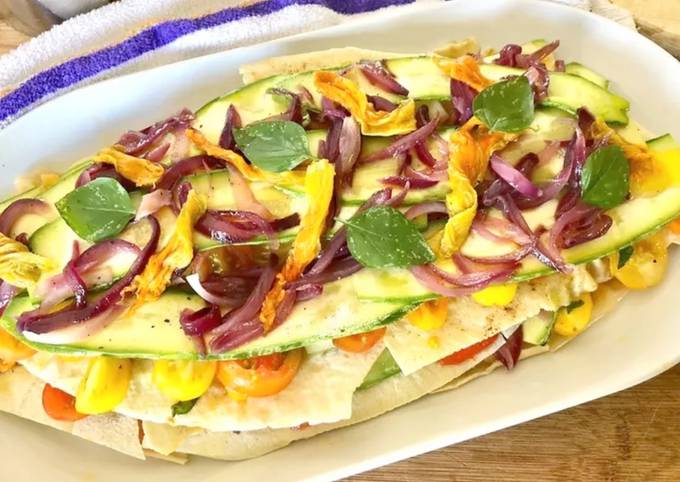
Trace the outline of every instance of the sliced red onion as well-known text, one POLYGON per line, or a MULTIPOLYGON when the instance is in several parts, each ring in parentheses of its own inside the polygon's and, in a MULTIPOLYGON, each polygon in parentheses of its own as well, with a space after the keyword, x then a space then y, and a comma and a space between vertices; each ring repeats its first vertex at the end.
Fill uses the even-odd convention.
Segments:
MULTIPOLYGON (((486 267, 473 272, 464 272, 461 274, 453 274, 442 270, 433 264, 429 265, 429 269, 431 273, 437 276, 442 280, 453 285, 463 287, 474 287, 478 290, 494 281, 506 279, 512 274, 517 265, 513 263, 507 263, 492 267, 486 267)), ((459 260, 464 257, 459 254, 458 258, 459 260)))
POLYGON ((523 342, 523 330, 521 324, 513 333, 510 337, 506 338, 506 342, 495 352, 494 356, 509 370, 513 369, 519 360, 521 354, 523 342))
POLYGON ((526 69, 533 65, 539 64, 549 55, 559 47, 559 41, 555 41, 545 45, 531 54, 522 54, 522 47, 518 45, 510 44, 503 47, 500 52, 498 58, 494 61, 496 64, 503 65, 510 67, 516 67, 526 69))
POLYGON ((330 122, 331 122, 330 128, 328 131, 326 139, 324 140, 322 157, 328 159, 331 163, 336 164, 340 154, 340 141, 345 117, 333 117, 330 122))
POLYGON ((537 64, 530 65, 525 73, 525 74, 532 88, 534 95, 534 100, 537 104, 543 101, 548 95, 549 83, 550 85, 550 79, 548 71, 544 64, 537 64))
POLYGON ((433 119, 422 127, 406 135, 401 137, 389 146, 371 154, 363 159, 362 162, 370 162, 394 157, 405 152, 414 147, 417 142, 425 142, 430 135, 435 131, 438 123, 438 119, 433 119))
POLYGON ((156 190, 144 195, 142 198, 135 217, 135 220, 139 220, 147 216, 155 213, 163 207, 170 206, 172 205, 173 196, 171 191, 164 189, 158 189, 156 190))
POLYGON ((302 101, 299 95, 286 89, 280 88, 270 88, 267 92, 272 94, 289 97, 290 101, 289 105, 286 111, 280 114, 268 117, 265 121, 280 120, 285 120, 295 122, 302 125, 303 119, 302 101))
POLYGON ((226 163, 224 161, 208 155, 199 155, 183 159, 177 162, 167 169, 156 185, 156 189, 162 189, 171 190, 182 177, 201 172, 224 168, 226 163))
POLYGON ((490 160, 490 164, 491 168, 496 174, 524 196, 530 198, 536 198, 542 194, 541 190, 537 187, 519 171, 512 166, 506 163, 498 154, 494 153, 490 160))
POLYGON ((408 185, 412 189, 418 190, 421 189, 426 189, 434 186, 440 182, 438 180, 424 179, 415 179, 404 176, 389 176, 379 180, 382 184, 390 186, 406 187, 408 185))
POLYGON ((574 134, 566 150, 563 168, 553 180, 549 181, 541 186, 542 194, 532 199, 517 199, 517 205, 522 209, 527 209, 537 207, 548 201, 557 197, 564 188, 568 185, 579 189, 580 179, 580 173, 586 158, 586 147, 585 138, 581 129, 577 125, 574 134))
POLYGON ((450 79, 450 88, 452 100, 452 104, 457 115, 456 120, 456 125, 461 125, 468 121, 473 116, 473 101, 477 94, 477 91, 465 83, 455 79, 450 79))
POLYGON ((124 307, 119 305, 112 305, 103 311, 102 313, 82 322, 47 332, 38 334, 31 331, 26 331, 22 333, 28 340, 39 343, 57 345, 75 343, 82 341, 106 328, 122 314, 124 307))
POLYGON ((173 131, 174 139, 168 154, 168 158, 172 164, 173 163, 186 158, 190 155, 191 147, 191 142, 187 135, 186 136, 187 128, 181 127, 173 131))
POLYGON ((537 234, 531 231, 518 207, 510 196, 504 195, 497 198, 499 206, 507 218, 530 237, 532 241, 532 254, 543 263, 558 271, 567 272, 568 268, 559 253, 552 250, 548 249, 541 243, 537 234))
POLYGON ((515 225, 511 223, 506 219, 487 216, 480 211, 473 221, 472 230, 476 232, 481 236, 492 241, 501 242, 513 242, 519 244, 526 244, 531 242, 531 239, 525 232, 515 225), (497 231, 492 233, 491 229, 497 231))
POLYGON ((415 205, 409 208, 404 214, 407 219, 411 220, 417 217, 422 215, 437 214, 447 214, 448 211, 444 202, 440 201, 434 201, 430 202, 426 202, 415 205))
POLYGON ((555 224, 551 227, 549 235, 549 244, 553 249, 558 248, 568 248, 602 236, 608 231, 612 224, 612 219, 604 213, 601 209, 590 206, 578 201, 573 207, 560 214, 557 218, 555 224))
MULTIPOLYGON (((113 239, 101 242, 90 247, 74 260, 73 266, 77 274, 83 281, 85 286, 89 288, 110 283, 114 277, 110 268, 101 266, 113 257, 126 253, 137 257, 141 250, 135 245, 126 241, 118 239, 113 239)), ((51 307, 73 295, 73 291, 66 278, 63 272, 38 283, 34 293, 35 298, 41 299, 40 309, 44 310, 51 307)))
POLYGON ((359 65, 359 68, 369 81, 372 84, 390 93, 403 96, 408 96, 409 91, 403 86, 388 72, 383 64, 379 62, 372 63, 363 63, 359 65))
POLYGON ((52 213, 52 207, 44 201, 37 199, 20 199, 13 202, 4 210, 0 216, 0 233, 1 233, 9 237, 13 227, 19 218, 28 214, 32 214, 44 217, 52 213))
POLYGON ((361 146, 362 142, 359 124, 351 117, 345 117, 342 121, 338 143, 338 155, 335 162, 336 176, 336 181, 341 188, 351 185, 353 176, 354 167, 361 151, 361 146))
POLYGON ((164 143, 148 151, 143 157, 148 160, 152 162, 156 162, 157 163, 161 161, 170 148, 170 143, 164 143))
POLYGON ((307 301, 311 299, 315 298, 321 295, 323 291, 323 286, 310 284, 296 289, 296 301, 299 302, 307 301))
POLYGON ((222 317, 219 306, 213 304, 196 311, 185 309, 180 313, 180 324, 184 333, 188 336, 202 336, 222 323, 222 317))
POLYGON ((378 111, 391 112, 397 108, 397 104, 394 103, 385 98, 378 95, 367 95, 368 101, 373 104, 374 108, 378 111))
POLYGON ((222 324, 211 330, 208 334, 211 338, 209 345, 211 352, 221 353, 261 335, 263 331, 263 327, 257 316, 276 276, 276 270, 277 258, 272 254, 268 265, 263 271, 256 285, 248 298, 242 306, 232 310, 224 316, 222 324))
POLYGON ((156 250, 160 234, 160 227, 158 221, 152 216, 146 218, 153 229, 149 240, 132 265, 127 274, 107 290, 95 302, 86 304, 83 308, 70 307, 57 312, 45 314, 33 312, 24 312, 17 320, 17 329, 23 333, 31 332, 35 334, 40 334, 79 324, 85 322, 101 315, 121 301, 123 297, 122 292, 144 269, 149 259, 156 250))
MULTIPOLYGON (((186 277, 186 281, 199 296, 209 303, 225 307, 229 307, 240 306, 247 298, 257 281, 257 277, 253 277, 246 273, 242 273, 232 276, 222 276, 214 274, 209 275, 204 281, 201 281, 198 272, 186 277)), ((262 270, 255 272, 258 276, 262 270)))
POLYGON ((329 99, 325 97, 321 97, 322 116, 328 119, 339 118, 343 118, 349 115, 348 111, 347 111, 342 107, 329 99))
POLYGON ((507 254, 489 257, 481 257, 467 256, 471 261, 482 264, 488 264, 492 265, 508 263, 518 263, 534 251, 534 247, 533 243, 528 243, 521 246, 516 250, 507 254))
POLYGON ((276 313, 274 319, 272 323, 272 329, 279 326, 288 318, 292 311, 297 301, 297 290, 286 290, 283 298, 279 304, 276 309, 276 313))
POLYGON ((350 256, 345 258, 332 261, 327 267, 320 271, 314 273, 308 272, 297 280, 287 284, 285 289, 298 289, 310 285, 317 285, 321 286, 347 277, 361 270, 363 266, 350 256))
POLYGON ((229 244, 247 241, 261 235, 267 236, 270 240, 275 241, 275 233, 270 223, 261 217, 254 213, 246 211, 219 211, 209 210, 195 223, 195 229, 199 232, 223 244, 229 244))
POLYGON ((264 334, 264 329, 260 319, 256 316, 251 319, 244 322, 237 326, 234 326, 229 330, 211 339, 208 345, 211 353, 222 353, 238 347, 248 342, 258 338, 264 334))
POLYGON ((300 225, 300 217, 298 213, 294 213, 283 218, 276 219, 270 222, 270 225, 273 230, 277 232, 283 231, 294 227, 300 225))
POLYGON ((5 309, 8 307, 12 300, 21 290, 21 289, 10 284, 4 281, 0 280, 0 317, 4 314, 5 309))
POLYGON ((519 45, 513 44, 506 44, 500 51, 498 57, 494 62, 495 64, 502 65, 510 67, 516 67, 516 57, 521 54, 523 48, 519 45))
POLYGON ((480 281, 476 284, 465 286, 452 285, 448 280, 448 276, 443 276, 441 270, 435 269, 434 265, 428 265, 412 266, 409 270, 420 283, 429 290, 442 296, 451 297, 456 297, 467 296, 480 290, 495 280, 499 281, 508 277, 511 273, 497 271, 494 276, 487 276, 484 280, 480 281))
POLYGON ((233 132, 233 128, 240 128, 242 124, 240 116, 235 106, 232 103, 227 110, 225 124, 222 130, 219 141, 219 146, 225 149, 234 149, 235 143, 233 132))
POLYGON ((75 183, 75 187, 81 187, 95 179, 102 177, 108 177, 117 180, 128 192, 136 188, 132 182, 122 177, 115 169, 112 165, 101 163, 95 163, 82 171, 75 183))
POLYGON ((561 143, 557 141, 549 141, 543 149, 536 154, 538 158, 538 165, 543 165, 553 159, 557 154, 561 148, 561 143))
POLYGON ((81 308, 86 305, 87 288, 85 283, 79 274, 75 266, 75 263, 80 254, 78 242, 74 241, 72 258, 66 265, 63 271, 64 278, 75 298, 75 304, 77 308, 81 308))
POLYGON ((277 261, 276 256, 272 255, 267 266, 265 266, 256 284, 250 294, 248 298, 242 306, 232 310, 225 316, 222 324, 211 331, 210 335, 218 335, 223 334, 243 323, 251 319, 257 315, 267 294, 271 288, 276 276, 276 267, 277 261))
POLYGON ((140 131, 129 131, 121 136, 117 143, 126 154, 133 155, 139 154, 149 148, 154 142, 167 133, 180 127, 188 127, 194 118, 193 113, 187 109, 183 109, 180 113, 158 122, 140 131))

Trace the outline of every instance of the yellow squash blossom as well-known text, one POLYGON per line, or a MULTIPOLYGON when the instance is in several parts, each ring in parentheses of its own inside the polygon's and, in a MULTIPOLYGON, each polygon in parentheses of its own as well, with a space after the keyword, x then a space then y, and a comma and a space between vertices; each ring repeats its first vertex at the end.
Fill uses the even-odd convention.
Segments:
POLYGON ((151 257, 142 273, 135 277, 133 281, 126 291, 136 293, 136 299, 130 310, 131 313, 143 303, 157 300, 168 286, 175 270, 186 267, 192 260, 194 256, 193 247, 193 226, 205 212, 207 208, 207 201, 204 195, 198 194, 192 189, 176 220, 174 230, 165 247, 151 257))
POLYGON ((448 308, 449 302, 448 298, 443 297, 433 300, 427 301, 421 304, 414 310, 407 315, 407 318, 412 325, 424 330, 435 330, 441 328, 444 324, 448 316, 448 308))
POLYGON ((436 56, 433 59, 438 68, 451 78, 465 83, 479 92, 495 82, 483 76, 480 70, 477 60, 472 55, 465 55, 454 59, 446 57, 436 56))
POLYGON ((0 328, 0 374, 12 368, 17 361, 31 357, 35 352, 35 351, 10 334, 5 329, 0 328))
POLYGON ((363 134, 374 136, 389 136, 408 133, 416 129, 415 110, 415 102, 411 99, 407 99, 391 112, 377 111, 368 101, 366 96, 354 81, 329 71, 319 71, 314 74, 314 85, 322 95, 346 108, 359 123, 363 134))
POLYGON ((164 168, 157 163, 144 159, 128 155, 114 148, 109 147, 102 150, 94 157, 94 161, 113 165, 116 171, 123 177, 135 183, 136 186, 152 186, 160 179, 164 172, 164 168))
POLYGON ((47 258, 30 252, 24 244, 14 240, 0 233, 0 278, 10 284, 20 288, 32 288, 38 280, 43 272, 48 271, 54 267, 54 263, 47 258))
POLYGON ((489 160, 493 153, 503 148, 509 143, 517 138, 518 134, 514 134, 499 132, 491 132, 477 118, 473 117, 450 137, 449 144, 449 161, 448 172, 450 191, 446 198, 446 203, 449 214, 449 219, 444 229, 444 234, 441 241, 441 252, 444 256, 448 256, 459 250, 466 239, 477 211, 477 194, 474 187, 482 178, 487 169, 489 160))
POLYGON ((293 281, 299 277, 310 262, 314 260, 320 251, 320 242, 333 193, 335 169, 327 160, 323 159, 312 164, 308 167, 305 181, 305 190, 307 198, 307 210, 302 217, 299 229, 282 270, 277 275, 272 288, 265 298, 260 315, 260 319, 266 331, 271 329, 276 313, 276 309, 284 298, 285 294, 284 287, 286 283, 293 281))
POLYGON ((634 144, 627 141, 610 127, 603 120, 598 118, 593 125, 593 135, 594 139, 600 139, 608 136, 609 143, 621 147, 630 164, 630 192, 633 197, 637 197, 656 194, 673 186, 680 186, 680 168, 679 157, 677 151, 659 152, 653 152, 644 144, 634 144))
POLYGON ((193 129, 187 129, 186 134, 195 146, 202 150, 209 155, 223 160, 234 166, 248 181, 266 181, 274 184, 297 185, 303 184, 305 177, 304 172, 298 171, 291 171, 276 173, 263 170, 246 162, 243 157, 231 150, 223 148, 208 141, 202 133, 193 129))

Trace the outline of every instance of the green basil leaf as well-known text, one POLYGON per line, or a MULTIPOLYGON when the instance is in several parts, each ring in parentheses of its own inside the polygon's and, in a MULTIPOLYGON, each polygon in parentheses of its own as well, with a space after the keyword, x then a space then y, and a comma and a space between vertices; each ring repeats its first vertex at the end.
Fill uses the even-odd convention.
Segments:
POLYGON ((629 185, 630 167, 622 149, 617 146, 606 146, 596 150, 589 155, 583 167, 581 178, 582 200, 591 205, 606 209, 618 206, 625 200, 629 192, 629 185))
POLYGON ((262 169, 273 172, 284 172, 292 169, 304 161, 312 158, 309 150, 307 136, 303 127, 296 123, 289 121, 276 120, 255 123, 240 129, 234 129, 234 137, 237 145, 249 161, 262 169))
POLYGON ((198 398, 190 400, 178 402, 171 406, 173 416, 178 415, 183 415, 189 413, 195 405, 198 400, 198 398))
POLYGON ((378 206, 366 210, 345 222, 348 226, 347 233, 349 251, 358 262, 367 267, 382 268, 394 267, 401 268, 433 262, 435 258, 434 254, 422 235, 413 223, 406 219, 402 213, 390 206, 378 206))
POLYGON ((578 300, 573 302, 566 306, 566 309, 567 313, 571 313, 574 310, 584 305, 584 301, 580 300, 578 300))
POLYGON ((619 258, 617 266, 619 270, 620 269, 625 265, 632 255, 634 251, 634 250, 633 246, 628 246, 624 248, 622 248, 619 252, 619 258))
POLYGON ((61 216, 72 230, 80 237, 91 242, 97 242, 114 236, 120 233, 135 215, 135 209, 129 195, 119 182, 111 178, 103 177, 94 180, 70 192, 56 203, 56 207, 61 216))
POLYGON ((530 126, 534 118, 534 100, 533 91, 529 82, 525 76, 520 76, 493 84, 480 92, 473 101, 473 114, 493 131, 512 132, 522 131, 530 126))

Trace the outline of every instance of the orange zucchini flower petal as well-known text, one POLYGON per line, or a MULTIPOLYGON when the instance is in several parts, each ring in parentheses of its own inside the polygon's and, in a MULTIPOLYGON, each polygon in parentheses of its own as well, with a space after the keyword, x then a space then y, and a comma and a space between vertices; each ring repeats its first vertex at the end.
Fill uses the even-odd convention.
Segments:
POLYGON ((438 56, 433 57, 433 60, 439 69, 441 70, 451 78, 465 83, 479 92, 495 82, 488 79, 482 75, 478 62, 472 55, 465 55, 454 59, 438 56))
POLYGON ((273 286, 265 299, 260 315, 260 319, 266 331, 270 330, 276 315, 276 309, 284 298, 286 283, 296 280, 303 272, 307 265, 315 259, 320 250, 320 239, 323 233, 333 193, 335 169, 327 160, 323 159, 308 166, 305 181, 305 190, 307 198, 307 210, 302 217, 299 230, 281 272, 278 273, 273 286))
POLYGON ((396 109, 390 112, 376 111, 372 104, 368 102, 366 95, 362 92, 354 81, 329 71, 320 71, 314 73, 314 84, 322 95, 346 108, 359 123, 363 134, 374 136, 388 136, 408 133, 416 129, 415 110, 415 103, 412 99, 408 99, 400 104, 396 109))
POLYGON ((449 142, 449 162, 448 171, 450 191, 446 198, 446 203, 449 214, 449 219, 445 226, 440 248, 441 255, 449 256, 458 250, 466 240, 472 223, 477 211, 477 194, 474 187, 482 178, 487 170, 489 159, 493 153, 502 149, 509 143, 517 138, 519 134, 512 134, 500 132, 489 132, 488 128, 473 116, 467 123, 451 135, 449 142))
POLYGON ((276 173, 263 170, 246 162, 245 159, 233 151, 223 148, 208 141, 202 133, 193 129, 189 129, 185 132, 194 145, 209 155, 223 160, 235 167, 248 181, 266 181, 273 184, 300 185, 304 183, 305 174, 300 171, 291 171, 276 173))
POLYGON ((164 168, 161 165, 148 160, 129 155, 110 147, 102 150, 94 157, 94 161, 113 165, 116 171, 123 177, 135 183, 136 186, 152 186, 160 179, 164 172, 164 168))
POLYGON ((175 270, 185 267, 190 264, 194 256, 193 247, 193 226, 205 212, 207 207, 206 197, 191 190, 176 220, 173 233, 164 247, 150 258, 143 272, 136 277, 125 292, 134 292, 136 298, 130 310, 132 312, 141 305, 146 302, 154 301, 160 297, 170 283, 172 275, 175 270))

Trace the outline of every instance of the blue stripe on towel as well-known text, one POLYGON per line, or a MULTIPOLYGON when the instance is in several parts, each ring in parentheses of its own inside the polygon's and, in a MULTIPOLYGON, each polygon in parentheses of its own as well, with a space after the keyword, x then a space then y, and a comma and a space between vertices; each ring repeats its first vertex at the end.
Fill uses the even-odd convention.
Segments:
POLYGON ((168 44, 191 33, 236 21, 248 17, 272 14, 292 5, 320 5, 339 13, 348 15, 368 12, 389 6, 411 3, 415 0, 268 0, 245 7, 229 8, 199 18, 171 20, 153 26, 119 43, 84 56, 73 59, 46 70, 33 76, 15 90, 0 99, 0 122, 18 114, 42 99, 80 82, 168 44))

